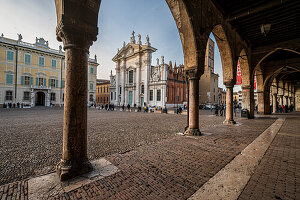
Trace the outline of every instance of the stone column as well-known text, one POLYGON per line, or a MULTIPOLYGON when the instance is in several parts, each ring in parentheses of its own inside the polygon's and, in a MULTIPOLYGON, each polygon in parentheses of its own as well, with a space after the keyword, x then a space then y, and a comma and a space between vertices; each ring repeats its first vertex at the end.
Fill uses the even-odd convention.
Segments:
POLYGON ((126 67, 124 62, 124 67, 123 65, 121 70, 122 72, 122 79, 121 94, 121 101, 120 106, 125 105, 125 101, 124 103, 125 99, 125 69, 126 67))
POLYGON ((199 129, 199 82, 200 78, 199 71, 196 69, 192 69, 194 70, 189 70, 187 71, 189 82, 189 94, 188 99, 189 97, 189 108, 188 106, 189 112, 189 126, 187 130, 186 130, 184 134, 187 135, 193 135, 198 136, 196 135, 201 135, 201 133, 199 129))
POLYGON ((140 66, 138 66, 136 70, 136 95, 135 99, 136 97, 136 103, 138 107, 140 103, 140 86, 141 88, 140 81, 140 66))
POLYGON ((283 104, 283 95, 278 95, 279 97, 279 105, 282 106, 283 104))
POLYGON ((277 95, 275 92, 273 95, 273 113, 276 113, 277 111, 277 95))
POLYGON ((284 105, 289 106, 289 104, 288 99, 289 101, 288 96, 285 96, 286 102, 286 104, 284 105))
POLYGON ((119 67, 119 65, 116 69, 116 98, 115 105, 119 106, 120 105, 119 98, 119 75, 120 71, 118 67, 119 67))
POLYGON ((64 44, 65 55, 66 59, 65 76, 65 87, 64 110, 63 142, 63 151, 61 160, 56 167, 56 171, 61 181, 92 171, 92 167, 87 156, 87 100, 88 84, 87 80, 88 74, 88 56, 89 48, 92 43, 92 39, 88 37, 88 34, 81 34, 77 31, 71 30, 67 27, 63 26, 57 26, 57 33, 58 39, 62 40, 64 44))
POLYGON ((249 112, 249 118, 254 118, 254 103, 255 105, 254 98, 254 87, 248 86, 243 86, 242 89, 242 107, 243 109, 247 109, 249 112))
POLYGON ((264 96, 263 91, 257 91, 257 104, 258 114, 264 114, 264 96))
POLYGON ((226 88, 226 118, 224 122, 222 123, 226 125, 231 125, 236 123, 233 119, 233 88, 234 84, 232 83, 228 84, 225 84, 226 88))

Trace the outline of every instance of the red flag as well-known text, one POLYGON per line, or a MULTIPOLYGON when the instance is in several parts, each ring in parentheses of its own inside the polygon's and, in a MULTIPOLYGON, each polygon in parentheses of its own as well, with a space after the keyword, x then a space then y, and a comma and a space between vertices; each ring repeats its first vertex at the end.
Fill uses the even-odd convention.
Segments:
POLYGON ((242 83, 242 77, 240 65, 239 60, 238 62, 237 69, 236 84, 237 85, 241 85, 242 83))
POLYGON ((256 81, 256 76, 254 76, 254 90, 256 90, 256 84, 257 86, 256 81))

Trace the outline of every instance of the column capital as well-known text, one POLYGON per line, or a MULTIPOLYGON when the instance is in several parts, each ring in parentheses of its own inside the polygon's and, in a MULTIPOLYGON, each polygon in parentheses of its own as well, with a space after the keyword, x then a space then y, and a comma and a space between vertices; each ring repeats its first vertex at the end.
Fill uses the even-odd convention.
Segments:
POLYGON ((200 79, 200 70, 197 68, 192 68, 194 69, 190 68, 192 69, 186 69, 185 71, 187 75, 189 80, 196 79, 200 79))
POLYGON ((97 28, 98 20, 98 14, 100 6, 101 0, 79 0, 75 1, 69 0, 55 0, 56 9, 57 17, 57 25, 56 30, 57 40, 64 42, 64 49, 72 48, 76 48, 88 50, 91 45, 93 41, 96 41, 98 33, 98 26, 97 28))
POLYGON ((98 29, 96 26, 96 30, 94 30, 90 32, 86 31, 78 30, 81 26, 76 27, 75 25, 68 25, 64 24, 61 20, 61 23, 57 25, 56 30, 57 39, 58 41, 62 41, 64 45, 64 50, 68 49, 69 48, 74 48, 83 49, 87 51, 88 53, 89 48, 96 39, 96 37, 98 33, 98 29))

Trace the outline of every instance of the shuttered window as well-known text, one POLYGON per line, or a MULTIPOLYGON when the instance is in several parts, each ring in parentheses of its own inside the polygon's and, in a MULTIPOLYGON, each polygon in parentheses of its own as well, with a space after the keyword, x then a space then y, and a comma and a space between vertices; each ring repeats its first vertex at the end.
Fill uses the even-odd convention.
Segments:
POLYGON ((29 54, 25 54, 25 64, 31 64, 31 55, 29 54))
POLYGON ((13 74, 6 74, 6 84, 13 84, 13 74))
POLYGON ((45 61, 44 57, 39 57, 39 64, 40 66, 44 66, 45 62, 44 64, 45 61))
POLYGON ((7 60, 9 61, 13 61, 14 59, 14 52, 12 51, 7 51, 7 60))

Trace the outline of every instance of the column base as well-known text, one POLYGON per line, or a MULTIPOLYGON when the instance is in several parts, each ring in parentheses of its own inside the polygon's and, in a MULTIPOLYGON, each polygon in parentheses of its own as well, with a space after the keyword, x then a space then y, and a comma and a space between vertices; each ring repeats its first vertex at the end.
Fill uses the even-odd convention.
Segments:
POLYGON ((225 119, 226 120, 222 123, 225 125, 233 125, 237 123, 233 120, 229 120, 225 119))
POLYGON ((89 172, 93 170, 93 168, 90 162, 86 159, 83 161, 70 161, 61 159, 61 160, 56 166, 56 172, 60 180, 60 181, 64 181, 89 172))
POLYGON ((187 129, 184 133, 185 135, 192 136, 200 136, 201 134, 200 130, 197 128, 198 129, 188 128, 187 129))

